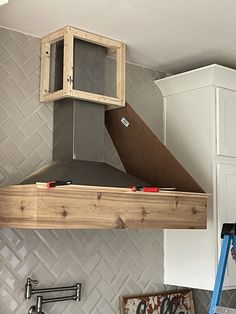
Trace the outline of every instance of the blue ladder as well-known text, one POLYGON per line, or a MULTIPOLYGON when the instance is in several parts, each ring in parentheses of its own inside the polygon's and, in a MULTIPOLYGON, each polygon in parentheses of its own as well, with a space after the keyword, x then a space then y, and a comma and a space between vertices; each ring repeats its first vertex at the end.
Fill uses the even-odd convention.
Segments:
POLYGON ((232 309, 219 306, 222 293, 222 291, 227 263, 230 250, 231 244, 233 245, 235 254, 236 254, 236 225, 235 223, 233 224, 223 224, 222 232, 221 233, 221 237, 223 241, 220 258, 214 287, 210 309, 209 314, 236 314, 236 309, 232 309))

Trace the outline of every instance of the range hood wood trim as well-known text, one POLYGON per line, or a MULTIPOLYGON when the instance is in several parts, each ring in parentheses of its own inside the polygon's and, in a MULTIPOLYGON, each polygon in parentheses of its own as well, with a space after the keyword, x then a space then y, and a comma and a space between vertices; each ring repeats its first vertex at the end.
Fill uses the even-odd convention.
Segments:
POLYGON ((178 229, 205 229, 207 221, 207 201, 208 195, 204 193, 172 192, 147 193, 139 192, 133 192, 125 188, 94 187, 77 185, 58 187, 48 190, 46 184, 41 183, 39 184, 9 186, 0 188, 0 227, 39 229, 135 229, 143 228, 178 229))

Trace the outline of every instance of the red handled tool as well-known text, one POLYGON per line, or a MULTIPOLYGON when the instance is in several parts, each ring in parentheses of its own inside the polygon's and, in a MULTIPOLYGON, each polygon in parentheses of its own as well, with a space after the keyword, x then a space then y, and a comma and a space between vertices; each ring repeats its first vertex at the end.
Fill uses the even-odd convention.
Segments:
POLYGON ((63 181, 58 180, 54 181, 51 181, 47 182, 47 188, 53 188, 57 186, 69 185, 73 184, 72 183, 71 179, 70 181, 63 181))
POLYGON ((160 188, 153 186, 132 186, 131 188, 133 192, 139 191, 146 192, 158 192, 163 190, 168 191, 172 191, 177 189, 175 188, 160 188))

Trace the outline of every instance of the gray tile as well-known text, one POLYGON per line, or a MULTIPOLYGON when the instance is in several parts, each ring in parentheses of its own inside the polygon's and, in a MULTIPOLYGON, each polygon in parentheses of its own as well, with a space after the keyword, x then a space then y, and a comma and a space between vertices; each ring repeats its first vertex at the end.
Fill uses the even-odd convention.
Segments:
POLYGON ((43 122, 43 120, 40 115, 36 112, 35 112, 30 116, 29 116, 27 120, 26 119, 22 125, 21 124, 21 129, 25 136, 30 136, 32 134, 32 130, 38 129, 42 124, 43 122))
POLYGON ((7 155, 9 159, 13 161, 16 166, 17 166, 22 163, 25 159, 24 155, 21 152, 15 144, 9 139, 8 139, 2 143, 1 148, 7 155))
POLYGON ((31 58, 35 53, 39 54, 40 50, 40 40, 39 38, 35 38, 31 37, 22 47, 22 50, 24 54, 27 59, 31 58))
POLYGON ((49 103, 47 104, 42 104, 39 109, 39 113, 42 117, 43 119, 47 121, 49 126, 52 126, 53 124, 53 103, 49 103))
MULTIPOLYGON (((16 281, 14 277, 6 267, 3 267, 0 271, 0 277, 7 285, 12 291, 16 286, 14 284, 15 280, 16 281)), ((8 230, 10 230, 9 228, 8 230)))
POLYGON ((16 254, 10 249, 9 248, 6 244, 1 250, 0 248, 0 253, 5 259, 13 269, 20 263, 20 261, 16 254))
POLYGON ((25 141, 20 147, 21 152, 23 153, 25 157, 26 157, 32 154, 40 145, 43 141, 42 137, 36 132, 34 132, 31 136, 26 139, 25 141))
POLYGON ((21 46, 27 42, 28 40, 27 36, 23 33, 15 31, 10 31, 11 36, 12 36, 18 45, 21 46))
POLYGON ((15 61, 19 66, 26 62, 27 58, 24 54, 22 50, 21 50, 19 46, 16 42, 11 36, 8 40, 4 42, 3 46, 15 61))
POLYGON ((7 113, 3 107, 4 106, 0 105, 0 124, 4 121, 9 117, 7 113))
POLYGON ((6 133, 12 140, 18 146, 22 144, 24 142, 25 138, 24 134, 22 132, 19 127, 17 127, 13 120, 10 118, 2 123, 2 127, 6 133))
POLYGON ((19 166, 19 168, 24 174, 26 176, 30 174, 37 169, 42 162, 42 160, 38 153, 37 152, 33 152, 31 155, 24 159, 24 160, 19 166))
POLYGON ((1 301, 5 307, 6 306, 11 312, 12 310, 12 314, 16 309, 17 307, 17 303, 16 301, 13 297, 7 290, 7 289, 2 288, 4 289, 1 289, 0 291, 0 295, 1 301))
POLYGON ((49 147, 52 147, 52 131, 51 131, 46 123, 43 123, 38 130, 38 132, 41 136, 46 142, 49 147))
MULTIPOLYGON (((27 258, 18 266, 17 271, 16 270, 18 277, 20 278, 22 285, 25 280, 25 278, 30 277, 31 274, 38 264, 39 262, 37 257, 30 251, 28 254, 27 258)), ((36 246, 37 244, 34 240, 34 245, 36 246)), ((33 277, 36 279, 37 279, 37 277, 33 277)))
MULTIPOLYGON (((3 103, 2 108, 11 118, 18 127, 24 122, 26 118, 19 106, 17 106, 13 99, 9 97, 6 102, 3 103)), ((1 117, 0 120, 1 122, 1 117)))
POLYGON ((3 167, 4 171, 7 175, 9 179, 9 184, 17 184, 22 178, 22 174, 16 166, 12 163, 10 159, 6 159, 1 165, 3 167))
POLYGON ((0 104, 4 102, 5 102, 8 97, 8 94, 4 87, 0 85, 0 93, 1 97, 0 100, 0 104))
POLYGON ((41 157, 45 162, 48 162, 52 160, 52 149, 50 148, 49 147, 44 141, 38 148, 37 151, 41 157))
POLYGON ((8 137, 7 133, 5 132, 1 126, 0 124, 0 143, 4 142, 8 137))
POLYGON ((33 73, 28 79, 22 86, 22 90, 25 96, 28 97, 32 95, 33 93, 39 89, 39 74, 37 73, 33 73))
POLYGON ((2 63, 8 59, 9 55, 9 54, 3 46, 0 46, 0 63, 2 63))
POLYGON ((3 63, 3 65, 6 70, 18 85, 22 85, 26 79, 27 78, 25 74, 23 73, 21 69, 15 62, 12 58, 8 58, 8 60, 7 61, 3 63))
POLYGON ((8 159, 8 157, 4 150, 3 149, 1 145, 1 142, 0 144, 0 153, 1 151, 0 156, 0 168, 2 168, 1 163, 6 159, 8 159))
POLYGON ((33 73, 38 72, 39 72, 40 68, 40 56, 38 54, 34 54, 30 59, 28 59, 26 63, 22 66, 22 70, 26 73, 27 76, 31 76, 33 73))
POLYGON ((37 92, 35 92, 21 104, 21 109, 23 112, 27 117, 30 116, 30 115, 41 107, 39 100, 39 96, 37 92))
POLYGON ((7 228, 2 228, 0 232, 0 234, 2 234, 13 247, 16 247, 22 240, 22 239, 17 231, 13 229, 7 228))
POLYGON ((3 185, 3 181, 7 178, 6 177, 2 172, 0 168, 0 184, 3 185))
POLYGON ((0 44, 1 46, 4 42, 5 41, 11 36, 9 30, 8 30, 4 28, 0 27, 0 44))
POLYGON ((3 66, 0 66, 0 83, 8 78, 9 74, 8 73, 4 68, 3 66))
POLYGON ((2 86, 3 86, 5 90, 8 94, 10 96, 13 98, 16 104, 20 104, 24 101, 25 97, 21 89, 15 81, 10 77, 11 78, 9 78, 3 82, 2 81, 2 86))

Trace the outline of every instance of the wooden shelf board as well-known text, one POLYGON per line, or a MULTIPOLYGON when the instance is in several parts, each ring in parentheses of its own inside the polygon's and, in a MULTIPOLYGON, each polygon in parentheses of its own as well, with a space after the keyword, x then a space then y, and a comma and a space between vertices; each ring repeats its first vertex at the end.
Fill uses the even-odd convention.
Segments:
POLYGON ((157 193, 132 192, 130 189, 105 187, 85 186, 74 185, 57 187, 52 189, 47 189, 46 184, 40 183, 35 184, 9 186, 0 188, 0 227, 40 229, 111 229, 115 228, 122 229, 156 228, 165 229, 202 229, 206 228, 207 215, 207 200, 209 195, 202 193, 174 192, 164 191, 157 193))

